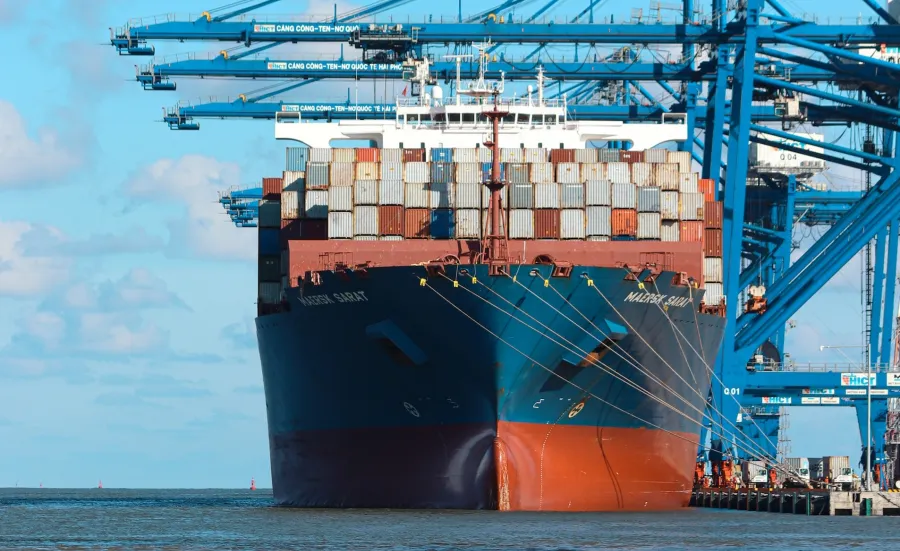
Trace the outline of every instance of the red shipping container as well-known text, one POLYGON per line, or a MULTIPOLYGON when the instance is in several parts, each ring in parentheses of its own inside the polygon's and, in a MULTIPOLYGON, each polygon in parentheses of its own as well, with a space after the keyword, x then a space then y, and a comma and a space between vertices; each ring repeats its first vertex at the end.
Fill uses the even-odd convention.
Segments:
POLYGON ((429 209, 415 208, 405 209, 404 216, 404 237, 408 239, 423 238, 430 238, 430 232, 431 214, 429 209))
POLYGON ((301 230, 302 240, 328 240, 328 223, 327 219, 305 219, 299 220, 301 230))
POLYGON ((644 153, 641 149, 641 151, 620 151, 620 161, 630 163, 639 163, 644 162, 644 153))
POLYGON ((704 194, 705 201, 712 202, 716 200, 716 184, 715 180, 711 179, 699 179, 698 184, 698 191, 704 194))
POLYGON ((403 235, 404 210, 404 206, 378 206, 379 235, 403 235))
POLYGON ((704 224, 706 228, 723 228, 723 203, 716 201, 707 201, 704 206, 704 224))
POLYGON ((715 229, 707 228, 704 232, 704 252, 705 256, 714 257, 723 257, 722 230, 720 229, 715 229))
POLYGON ((282 248, 288 248, 288 242, 294 240, 303 240, 307 238, 303 233, 302 220, 288 220, 282 219, 281 224, 280 239, 282 248))
POLYGON ((403 149, 403 162, 425 162, 425 149, 403 149))
POLYGON ((571 149, 550 149, 550 159, 551 163, 572 162, 576 162, 575 155, 575 151, 571 149))
POLYGON ((702 243, 704 235, 704 224, 700 221, 681 221, 679 230, 680 232, 680 242, 698 242, 702 243))
POLYGON ((262 178, 263 197, 267 199, 273 199, 281 195, 283 184, 283 178, 279 177, 279 178, 262 178))
POLYGON ((560 239, 560 211, 557 209, 538 209, 533 211, 534 215, 534 235, 536 239, 560 239))
POLYGON ((616 236, 636 236, 637 232, 637 211, 634 209, 612 209, 612 222, 611 226, 612 234, 616 236))
POLYGON ((356 148, 356 162, 379 162, 380 158, 380 149, 376 148, 356 148))

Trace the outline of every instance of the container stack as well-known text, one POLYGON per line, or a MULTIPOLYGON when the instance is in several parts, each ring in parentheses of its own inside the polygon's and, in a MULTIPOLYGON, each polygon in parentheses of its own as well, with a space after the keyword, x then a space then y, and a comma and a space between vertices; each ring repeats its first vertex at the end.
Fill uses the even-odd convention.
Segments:
POLYGON ((283 279, 287 266, 282 266, 281 229, 282 189, 282 178, 267 178, 262 179, 263 196, 259 202, 258 243, 258 308, 260 313, 268 313, 267 309, 281 301, 283 279))
POLYGON ((715 200, 716 196, 716 189, 715 180, 709 179, 700 179, 699 185, 705 201, 704 212, 704 285, 706 292, 704 300, 706 304, 711 305, 718 304, 724 296, 723 282, 724 278, 722 225, 723 221, 723 203, 715 200))

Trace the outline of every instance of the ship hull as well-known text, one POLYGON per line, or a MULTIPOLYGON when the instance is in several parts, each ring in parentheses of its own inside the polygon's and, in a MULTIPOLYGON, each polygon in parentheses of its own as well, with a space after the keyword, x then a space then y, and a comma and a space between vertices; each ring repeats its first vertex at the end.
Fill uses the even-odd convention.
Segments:
POLYGON ((324 271, 320 284, 286 290, 290 311, 256 319, 267 404, 274 497, 280 505, 305 507, 432 508, 569 511, 655 510, 685 507, 689 498, 701 415, 709 385, 708 366, 712 366, 722 333, 723 318, 696 313, 702 291, 673 285, 671 272, 640 288, 622 269, 576 266, 569 278, 550 278, 550 266, 512 266, 516 279, 487 277, 484 266, 448 266, 445 276, 427 277, 424 267, 385 267, 343 276, 324 271))

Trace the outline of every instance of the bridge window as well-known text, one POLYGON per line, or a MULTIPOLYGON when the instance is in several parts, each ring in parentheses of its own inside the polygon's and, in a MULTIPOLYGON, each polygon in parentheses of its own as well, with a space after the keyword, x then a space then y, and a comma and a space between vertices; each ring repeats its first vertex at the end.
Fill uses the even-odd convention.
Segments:
POLYGON ((503 117, 502 121, 505 123, 515 123, 515 114, 511 113, 509 113, 503 117))
POLYGON ((542 115, 532 115, 532 124, 536 126, 539 126, 544 124, 544 116, 542 115))
POLYGON ((461 119, 461 117, 459 113, 450 113, 447 115, 450 123, 454 123, 456 124, 460 123, 461 119))
POLYGON ((527 125, 528 123, 529 116, 526 114, 518 114, 517 120, 518 124, 522 124, 527 125))
POLYGON ((556 124, 557 120, 556 121, 557 117, 556 115, 548 114, 550 115, 546 115, 546 117, 545 121, 547 125, 552 125, 556 124))
POLYGON ((464 113, 462 116, 463 123, 470 124, 474 124, 475 122, 475 114, 473 113, 464 113))

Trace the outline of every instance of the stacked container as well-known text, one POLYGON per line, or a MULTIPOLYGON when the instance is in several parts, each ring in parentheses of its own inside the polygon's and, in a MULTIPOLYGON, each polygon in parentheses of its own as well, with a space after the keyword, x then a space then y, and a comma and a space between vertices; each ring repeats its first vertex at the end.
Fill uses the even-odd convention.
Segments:
POLYGON ((280 233, 282 222, 282 198, 283 178, 271 177, 262 178, 263 197, 258 204, 258 306, 260 313, 266 311, 266 305, 274 305, 280 303, 282 291, 282 277, 283 271, 281 253, 280 233))

